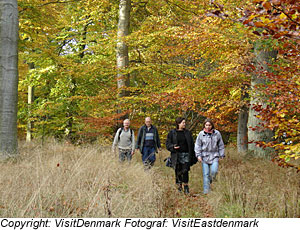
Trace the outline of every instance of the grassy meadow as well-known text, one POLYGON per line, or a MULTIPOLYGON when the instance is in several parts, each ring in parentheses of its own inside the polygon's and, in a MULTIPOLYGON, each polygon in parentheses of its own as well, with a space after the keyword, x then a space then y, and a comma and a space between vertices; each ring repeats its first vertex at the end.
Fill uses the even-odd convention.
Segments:
POLYGON ((140 152, 136 152, 131 163, 119 163, 117 156, 110 151, 110 146, 105 147, 95 146, 76 147, 68 144, 61 144, 54 141, 50 141, 43 145, 34 142, 30 143, 20 143, 20 156, 1 162, 0 189, 0 217, 155 217, 280 217, 300 217, 300 174, 293 169, 281 168, 270 161, 237 155, 235 148, 227 147, 226 152, 226 158, 221 161, 217 180, 212 186, 212 192, 205 196, 201 194, 202 188, 202 176, 200 163, 193 166, 190 172, 190 189, 191 195, 187 196, 176 191, 174 174, 173 170, 164 166, 163 159, 169 154, 165 149, 157 155, 157 162, 151 170, 145 172, 141 160, 140 152))

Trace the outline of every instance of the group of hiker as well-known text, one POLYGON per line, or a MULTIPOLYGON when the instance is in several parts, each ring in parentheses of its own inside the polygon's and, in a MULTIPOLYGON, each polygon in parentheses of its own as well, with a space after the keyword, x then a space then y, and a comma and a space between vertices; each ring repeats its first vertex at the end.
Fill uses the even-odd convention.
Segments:
MULTIPOLYGON (((203 181, 203 193, 206 194, 210 191, 210 184, 215 180, 217 172, 218 172, 219 160, 225 157, 225 149, 222 137, 219 131, 215 129, 213 121, 210 119, 206 119, 203 124, 203 130, 200 131, 196 139, 195 144, 191 133, 186 127, 186 119, 182 117, 178 117, 175 121, 176 127, 168 133, 166 141, 166 147, 170 152, 170 166, 175 170, 175 178, 178 191, 189 194, 189 188, 188 184, 190 167, 198 162, 202 163, 203 181)), ((122 162, 126 160, 131 161, 132 157, 137 150, 140 151, 145 169, 149 169, 153 166, 156 159, 156 154, 161 148, 160 139, 157 128, 153 125, 150 117, 146 117, 144 125, 140 127, 138 133, 136 142, 134 132, 130 127, 130 120, 126 118, 123 122, 123 127, 118 129, 115 135, 112 147, 114 153, 117 146, 119 153, 119 160, 122 162)))

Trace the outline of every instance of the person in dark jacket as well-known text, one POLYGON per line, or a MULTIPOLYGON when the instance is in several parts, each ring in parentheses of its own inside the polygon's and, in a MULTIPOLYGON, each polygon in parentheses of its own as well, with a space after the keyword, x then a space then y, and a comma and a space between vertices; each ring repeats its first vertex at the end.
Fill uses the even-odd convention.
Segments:
POLYGON ((153 125, 150 117, 146 117, 145 120, 145 125, 144 125, 139 129, 136 143, 136 149, 139 149, 142 155, 142 160, 144 165, 148 168, 152 167, 153 166, 156 159, 156 157, 155 153, 156 153, 161 149, 161 145, 159 136, 157 128, 153 125))
POLYGON ((177 185, 180 192, 182 191, 182 186, 183 184, 184 193, 187 194, 189 193, 189 188, 188 184, 189 180, 189 172, 190 168, 193 164, 197 163, 197 159, 195 155, 194 148, 194 143, 192 135, 190 131, 186 127, 186 122, 185 118, 179 117, 176 120, 176 129, 171 130, 167 136, 166 145, 167 149, 171 152, 171 157, 172 167, 174 168, 175 172, 176 185, 177 185))

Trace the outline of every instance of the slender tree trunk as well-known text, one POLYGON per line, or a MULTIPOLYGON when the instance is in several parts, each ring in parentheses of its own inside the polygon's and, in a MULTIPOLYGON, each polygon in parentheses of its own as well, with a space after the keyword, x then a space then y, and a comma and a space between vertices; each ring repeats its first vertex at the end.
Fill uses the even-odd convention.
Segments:
POLYGON ((0 155, 5 156, 17 153, 17 117, 18 83, 18 11, 17 0, 1 0, 0 3, 0 155))
MULTIPOLYGON (((27 123, 26 138, 26 142, 31 142, 32 138, 32 134, 33 122, 29 119, 31 119, 31 107, 34 100, 34 86, 29 85, 28 88, 28 119, 27 123)), ((34 63, 29 63, 29 69, 34 69, 34 63)))
MULTIPOLYGON (((79 135, 76 135, 76 131, 74 129, 74 123, 75 123, 74 119, 78 114, 78 109, 79 111, 78 104, 73 100, 71 100, 67 110, 66 116, 67 118, 67 122, 65 130, 66 138, 68 142, 75 144, 79 135)), ((84 27, 83 29, 82 36, 79 47, 79 57, 80 59, 84 58, 85 54, 84 52, 87 44, 87 32, 89 24, 88 22, 84 27)), ((77 82, 75 77, 71 76, 72 89, 70 91, 70 96, 73 97, 76 95, 77 87, 77 82)))
POLYGON ((32 134, 33 122, 29 119, 31 119, 31 106, 34 100, 34 87, 32 86, 28 86, 28 118, 27 125, 26 136, 26 140, 27 142, 31 142, 32 138, 32 134))
POLYGON ((243 104, 240 109, 239 115, 238 118, 238 125, 237 140, 237 144, 238 152, 240 153, 244 153, 248 151, 248 129, 247 125, 248 121, 248 117, 249 109, 246 101, 249 97, 248 90, 246 86, 243 86, 242 89, 241 100, 243 104))
MULTIPOLYGON (((274 136, 273 131, 268 129, 262 128, 261 124, 263 121, 256 117, 257 113, 252 107, 253 105, 258 104, 266 107, 264 95, 257 88, 253 88, 258 84, 266 84, 267 82, 266 78, 259 75, 252 76, 251 83, 252 92, 251 93, 251 105, 249 109, 248 130, 248 138, 250 143, 248 146, 249 150, 253 151, 256 156, 260 156, 267 157, 273 149, 263 149, 256 144, 257 141, 269 142, 272 138, 274 136), (258 128, 254 131, 253 128, 258 128)), ((270 71, 269 66, 276 57, 278 51, 269 49, 270 50, 263 50, 259 48, 260 44, 261 43, 257 42, 254 49, 255 55, 255 63, 257 71, 263 71, 265 70, 270 71)))
POLYGON ((117 36, 118 38, 116 52, 117 50, 117 67, 118 71, 117 76, 117 84, 119 91, 118 97, 123 97, 127 95, 126 87, 130 86, 129 85, 129 74, 124 74, 124 70, 128 67, 129 62, 128 51, 128 47, 124 41, 123 40, 129 33, 130 20, 130 16, 131 0, 120 0, 119 9, 119 16, 118 29, 117 36))

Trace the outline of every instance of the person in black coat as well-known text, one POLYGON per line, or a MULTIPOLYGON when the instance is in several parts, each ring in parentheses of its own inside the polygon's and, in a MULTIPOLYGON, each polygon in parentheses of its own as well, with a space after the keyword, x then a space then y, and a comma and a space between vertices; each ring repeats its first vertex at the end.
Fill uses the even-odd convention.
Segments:
POLYGON ((178 186, 178 190, 182 192, 182 185, 184 185, 184 193, 187 194, 189 193, 189 188, 188 184, 189 180, 189 172, 190 168, 193 164, 197 163, 197 159, 195 155, 194 148, 194 143, 192 135, 190 131, 186 127, 186 122, 185 118, 179 117, 176 120, 176 129, 172 129, 168 134, 166 142, 166 147, 171 153, 171 158, 172 166, 175 171, 176 185, 178 186))
POLYGON ((156 159, 155 153, 158 153, 158 150, 161 150, 161 147, 160 140, 157 128, 153 125, 150 117, 146 117, 145 120, 145 125, 144 125, 139 129, 136 144, 136 149, 139 149, 142 155, 142 159, 143 163, 146 167, 145 169, 149 169, 153 166, 156 159))

